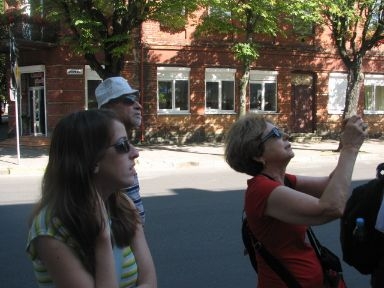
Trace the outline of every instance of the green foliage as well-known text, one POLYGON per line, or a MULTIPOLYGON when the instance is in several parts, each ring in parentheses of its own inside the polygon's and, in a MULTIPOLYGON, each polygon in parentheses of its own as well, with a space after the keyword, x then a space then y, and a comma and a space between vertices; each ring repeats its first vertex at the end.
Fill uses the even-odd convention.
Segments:
POLYGON ((348 75, 348 82, 347 86, 345 107, 343 111, 343 117, 357 113, 360 85, 359 85, 362 80, 361 74, 363 59, 367 53, 369 51, 376 46, 380 46, 384 40, 384 0, 306 0, 304 5, 310 5, 313 9, 312 14, 314 18, 323 19, 323 22, 319 21, 318 23, 324 23, 328 25, 331 30, 333 39, 339 55, 347 69, 348 75))
POLYGON ((133 0, 129 1, 121 0, 90 0, 86 1, 72 0, 46 0, 44 4, 46 9, 48 18, 56 21, 60 21, 65 31, 69 31, 62 36, 62 40, 78 53, 85 56, 92 68, 103 78, 110 76, 111 74, 118 75, 123 66, 123 61, 126 56, 132 53, 139 43, 134 40, 140 37, 138 29, 143 22, 147 20, 151 20, 160 22, 163 28, 173 31, 178 31, 184 28, 188 19, 188 15, 198 7, 198 0, 192 0, 188 1, 184 0, 177 1, 171 0, 156 1, 146 0, 133 0))
POLYGON ((202 17, 203 23, 197 26, 196 36, 200 38, 218 34, 225 35, 235 34, 238 37, 243 37, 245 43, 251 43, 255 41, 257 35, 266 35, 275 36, 278 34, 284 35, 283 26, 284 21, 291 18, 286 17, 292 15, 296 12, 291 10, 298 7, 293 5, 297 0, 288 1, 278 0, 263 0, 237 1, 215 0, 205 0, 204 3, 209 8, 208 12, 202 17))
POLYGON ((156 21, 160 23, 162 28, 171 32, 178 32, 184 30, 187 23, 188 23, 189 17, 193 17, 192 13, 198 9, 200 2, 199 0, 185 1, 186 0, 172 1, 152 1, 156 2, 151 5, 151 9, 150 19, 156 21))
MULTIPOLYGON (((263 36, 269 36, 284 35, 283 22, 286 21, 285 17, 292 15, 292 3, 298 0, 242 0, 238 1, 218 0, 205 0, 204 5, 209 8, 207 13, 202 17, 202 23, 197 27, 195 36, 198 38, 213 36, 217 39, 218 35, 222 35, 224 39, 237 39, 233 43, 229 43, 232 47, 235 58, 243 64, 244 72, 249 71, 251 64, 259 57, 257 42, 258 37, 263 36)), ((246 89, 249 79, 248 73, 244 73, 240 82, 240 91, 241 91, 239 112, 240 116, 246 113, 246 89)))
POLYGON ((232 49, 235 55, 236 59, 237 59, 243 63, 245 63, 249 65, 252 61, 256 60, 259 56, 256 45, 255 44, 245 43, 238 43, 234 45, 232 49))

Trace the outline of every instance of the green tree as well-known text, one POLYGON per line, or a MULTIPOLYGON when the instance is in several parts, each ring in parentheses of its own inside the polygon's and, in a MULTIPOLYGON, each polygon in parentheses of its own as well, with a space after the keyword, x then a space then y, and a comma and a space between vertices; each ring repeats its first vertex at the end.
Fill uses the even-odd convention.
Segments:
MULTIPOLYGON (((345 98, 345 105, 342 116, 342 120, 358 113, 358 107, 361 85, 364 79, 363 73, 361 72, 363 60, 367 53, 375 47, 380 46, 384 38, 384 0, 309 0, 302 3, 295 1, 296 8, 293 10, 304 19, 329 26, 332 33, 332 37, 338 53, 346 68, 347 72, 347 86, 345 98)), ((336 151, 340 151, 342 146, 340 141, 336 151)))
POLYGON ((133 53, 140 43, 140 27, 143 22, 147 20, 152 20, 160 22, 163 28, 172 31, 183 29, 188 20, 187 16, 195 10, 198 6, 198 1, 192 0, 178 0, 180 1, 168 0, 157 1, 149 0, 81 0, 47 0, 44 4, 49 19, 60 21, 64 30, 69 32, 63 36, 63 40, 70 44, 75 51, 84 56, 91 68, 96 71, 102 79, 112 76, 119 75, 123 67, 125 57, 133 53))
POLYGON ((197 28, 196 34, 198 38, 207 36, 220 34, 225 35, 231 34, 235 36, 236 41, 230 44, 236 58, 243 66, 243 74, 240 81, 240 102, 239 115, 244 115, 246 112, 246 92, 249 81, 251 63, 252 64, 259 56, 258 40, 257 36, 275 36, 279 34, 283 34, 282 25, 282 19, 289 19, 281 17, 289 15, 291 6, 286 3, 291 1, 267 0, 243 0, 237 1, 215 0, 207 0, 203 2, 209 8, 209 12, 203 18, 203 22, 197 28))
POLYGON ((312 11, 302 16, 313 20, 321 24, 325 24, 329 26, 332 32, 332 37, 335 45, 348 73, 347 80, 348 80, 345 101, 345 106, 342 118, 345 119, 357 113, 358 104, 361 86, 364 76, 361 72, 363 60, 367 53, 375 47, 380 46, 384 38, 384 0, 318 0, 310 1, 304 3, 305 8, 301 7, 297 7, 296 11, 312 11))

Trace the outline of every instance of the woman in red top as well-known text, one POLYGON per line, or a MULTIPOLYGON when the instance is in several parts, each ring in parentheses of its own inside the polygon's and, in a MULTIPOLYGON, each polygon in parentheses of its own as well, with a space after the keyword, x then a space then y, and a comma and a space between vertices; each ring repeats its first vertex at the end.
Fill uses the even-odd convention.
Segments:
MULTIPOLYGON (((294 155, 287 134, 281 131, 270 122, 264 118, 255 114, 248 114, 234 123, 230 129, 226 138, 225 158, 227 162, 234 170, 254 177, 247 182, 248 186, 245 196, 245 212, 252 232, 271 254, 282 262, 299 282, 303 288, 324 288, 322 269, 311 244, 306 239, 306 230, 309 225, 318 225, 326 223, 341 217, 348 196, 353 170, 358 153, 366 135, 365 126, 360 116, 352 116, 345 124, 341 138, 342 146, 337 164, 333 172, 327 177, 296 176, 286 173, 287 166, 294 155), (289 180, 291 188, 284 185, 285 177, 289 180)), ((287 286, 258 254, 258 288, 278 288, 287 286)))

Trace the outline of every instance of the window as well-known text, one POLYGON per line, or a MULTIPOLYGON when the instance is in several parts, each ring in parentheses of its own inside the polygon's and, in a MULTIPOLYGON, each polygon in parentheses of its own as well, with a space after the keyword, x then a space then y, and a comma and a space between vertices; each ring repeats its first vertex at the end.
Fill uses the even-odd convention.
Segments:
POLYGON ((226 10, 225 8, 213 6, 210 6, 208 9, 208 14, 216 17, 225 19, 227 18, 231 18, 231 11, 226 10))
POLYGON ((250 83, 249 87, 250 91, 250 110, 256 111, 271 112, 277 112, 277 71, 270 71, 250 70, 250 83))
POLYGON ((98 106, 95 95, 95 90, 98 85, 102 82, 102 80, 99 75, 95 71, 91 69, 89 65, 85 65, 85 80, 86 78, 85 85, 85 107, 86 109, 90 109, 97 108, 98 106))
POLYGON ((158 88, 157 92, 158 102, 158 113, 185 113, 189 112, 189 76, 190 68, 176 67, 157 67, 157 74, 158 88))
POLYGON ((205 93, 206 97, 206 113, 228 113, 234 112, 235 94, 235 69, 211 68, 207 68, 205 72, 206 89, 205 93))
POLYGON ((329 93, 327 109, 329 114, 342 114, 345 107, 345 100, 347 84, 347 74, 343 73, 330 73, 329 77, 328 92, 329 93))
POLYGON ((369 74, 365 75, 364 86, 364 113, 368 114, 368 113, 372 114, 377 113, 384 113, 384 75, 375 75, 369 74))

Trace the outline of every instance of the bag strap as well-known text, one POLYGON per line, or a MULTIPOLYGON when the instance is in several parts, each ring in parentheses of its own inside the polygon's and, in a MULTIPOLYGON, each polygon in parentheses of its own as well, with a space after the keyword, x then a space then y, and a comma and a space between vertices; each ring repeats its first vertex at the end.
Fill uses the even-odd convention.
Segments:
POLYGON ((308 227, 307 229, 307 233, 309 241, 310 241, 311 245, 315 251, 316 254, 319 259, 321 258, 321 247, 322 247, 319 241, 313 231, 311 227, 308 227))
MULTIPOLYGON (((300 288, 302 287, 296 279, 286 267, 266 249, 261 242, 257 240, 257 239, 252 232, 248 226, 248 229, 250 233, 253 249, 262 256, 264 260, 269 266, 283 281, 289 288, 300 288)), ((284 183, 287 187, 292 187, 292 182, 285 176, 284 183)), ((265 174, 261 174, 268 178, 274 180, 269 176, 265 174)), ((245 214, 245 211, 243 211, 243 218, 245 214)))
MULTIPOLYGON (((257 240, 257 239, 252 232, 248 226, 248 230, 251 238, 252 244, 253 249, 262 256, 264 260, 269 266, 284 282, 289 288, 301 288, 301 286, 288 269, 276 258, 265 248, 261 242, 257 240)), ((248 223, 245 224, 248 225, 248 223)))

